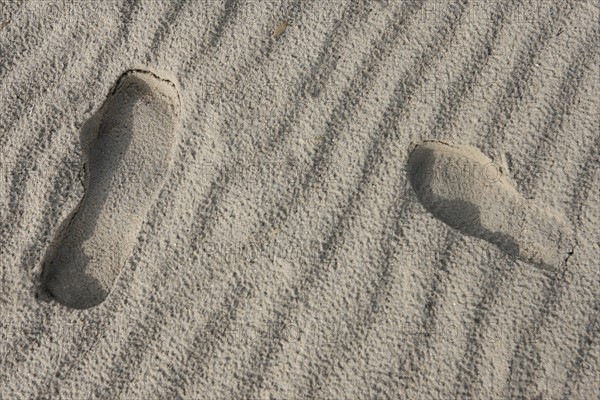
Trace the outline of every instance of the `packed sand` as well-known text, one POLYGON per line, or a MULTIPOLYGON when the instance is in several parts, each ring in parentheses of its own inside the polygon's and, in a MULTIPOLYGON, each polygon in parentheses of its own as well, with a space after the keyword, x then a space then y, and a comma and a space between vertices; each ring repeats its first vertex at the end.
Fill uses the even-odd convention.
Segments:
POLYGON ((367 2, 267 1, 0 1, 0 399, 593 399, 600 395, 600 8, 597 1, 371 1, 367 2))

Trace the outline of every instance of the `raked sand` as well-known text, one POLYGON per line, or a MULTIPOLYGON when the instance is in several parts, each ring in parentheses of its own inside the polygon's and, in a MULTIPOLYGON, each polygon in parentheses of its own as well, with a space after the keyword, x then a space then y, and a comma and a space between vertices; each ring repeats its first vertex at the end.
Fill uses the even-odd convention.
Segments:
POLYGON ((266 1, 0 1, 0 399, 592 399, 600 393, 600 10, 596 1, 372 1, 368 2, 266 1))

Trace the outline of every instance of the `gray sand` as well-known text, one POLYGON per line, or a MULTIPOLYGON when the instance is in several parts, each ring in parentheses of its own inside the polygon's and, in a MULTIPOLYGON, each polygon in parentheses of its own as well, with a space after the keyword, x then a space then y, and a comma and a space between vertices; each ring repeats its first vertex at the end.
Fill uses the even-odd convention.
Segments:
MULTIPOLYGON (((373 2, 259 1, 0 1, 0 398, 14 399, 593 399, 600 393, 600 131, 600 12, 597 1, 373 2), (110 189, 119 221, 104 213, 122 236, 100 231, 110 243, 102 257, 116 257, 115 262, 98 264, 94 275, 108 295, 101 304, 81 310, 37 294, 45 281, 44 266, 69 220, 93 188, 86 181, 86 134, 119 76, 139 67, 177 84, 181 107, 168 167, 160 161, 155 182, 135 193, 110 189), (499 199, 520 199, 496 210, 494 200, 476 201, 484 231, 465 224, 471 213, 434 212, 436 207, 413 189, 409 164, 411 152, 427 139, 464 147, 501 170, 499 199), (554 218, 573 230, 565 235, 576 243, 566 256, 554 218), (561 262, 560 268, 543 268, 544 257, 561 262), (128 217, 126 207, 140 204, 128 217)), ((151 137, 165 121, 150 102, 136 120, 118 119, 118 124, 145 124, 151 137)), ((433 189, 464 200, 463 184, 481 185, 453 172, 449 181, 435 180, 433 189)), ((168 145, 152 142, 147 156, 158 157, 168 145)), ((147 162, 128 166, 147 177, 147 162)), ((64 279, 63 287, 77 289, 76 280, 64 279)), ((441 164, 457 168, 451 156, 441 164)))

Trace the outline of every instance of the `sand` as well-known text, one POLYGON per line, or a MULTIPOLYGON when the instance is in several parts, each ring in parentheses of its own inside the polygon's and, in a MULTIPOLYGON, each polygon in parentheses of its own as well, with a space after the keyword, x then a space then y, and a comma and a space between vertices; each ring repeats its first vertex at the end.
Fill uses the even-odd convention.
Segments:
POLYGON ((600 10, 596 1, 376 2, 137 1, 1 1, 0 11, 0 399, 108 399, 592 399, 600 393, 600 10), (118 101, 120 76, 135 69, 150 82, 131 109, 118 101), (60 275, 60 284, 52 285, 52 271, 60 275))

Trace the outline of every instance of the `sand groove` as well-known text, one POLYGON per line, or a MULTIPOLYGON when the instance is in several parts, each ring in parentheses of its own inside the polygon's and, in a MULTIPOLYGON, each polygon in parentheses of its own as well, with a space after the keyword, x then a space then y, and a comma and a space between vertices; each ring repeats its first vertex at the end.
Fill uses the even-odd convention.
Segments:
MULTIPOLYGON (((359 1, 282 1, 162 2, 145 0, 93 2, 0 2, 0 315, 0 398, 128 399, 147 398, 500 399, 595 398, 600 391, 598 361, 598 155, 598 8, 594 1, 359 1), (158 163, 132 156, 170 146, 134 140, 96 147, 126 150, 92 166, 88 145, 77 133, 106 99, 107 90, 123 70, 136 67, 170 71, 177 79, 185 109, 170 156, 158 163), (84 260, 90 254, 111 260, 91 269, 98 283, 97 300, 112 292, 103 305, 75 311, 34 297, 43 264, 54 260, 50 245, 84 260), (414 145, 427 139, 472 145, 432 150, 434 160, 422 163, 428 173, 411 172, 414 145), (494 184, 476 178, 484 165, 505 156, 507 164, 494 184), (569 245, 573 222, 578 246, 564 257, 558 273, 543 273, 529 264, 555 271, 569 245), (289 25, 278 41, 271 40, 271 31, 283 19, 289 25), (86 241, 67 238, 76 225, 91 235, 86 241), (108 224, 120 241, 96 240, 108 224), (158 177, 139 191, 133 183, 148 176, 158 177), (102 219, 83 210, 94 199, 102 219), (64 218, 84 196, 78 214, 64 218), (83 151, 86 171, 78 160, 83 151)), ((74 294, 70 304, 80 308, 97 302, 77 297, 77 265, 63 279, 60 289, 74 294)), ((159 110, 154 119, 134 118, 129 131, 153 132, 164 121, 159 110)), ((139 102, 132 114, 155 107, 139 102)))

